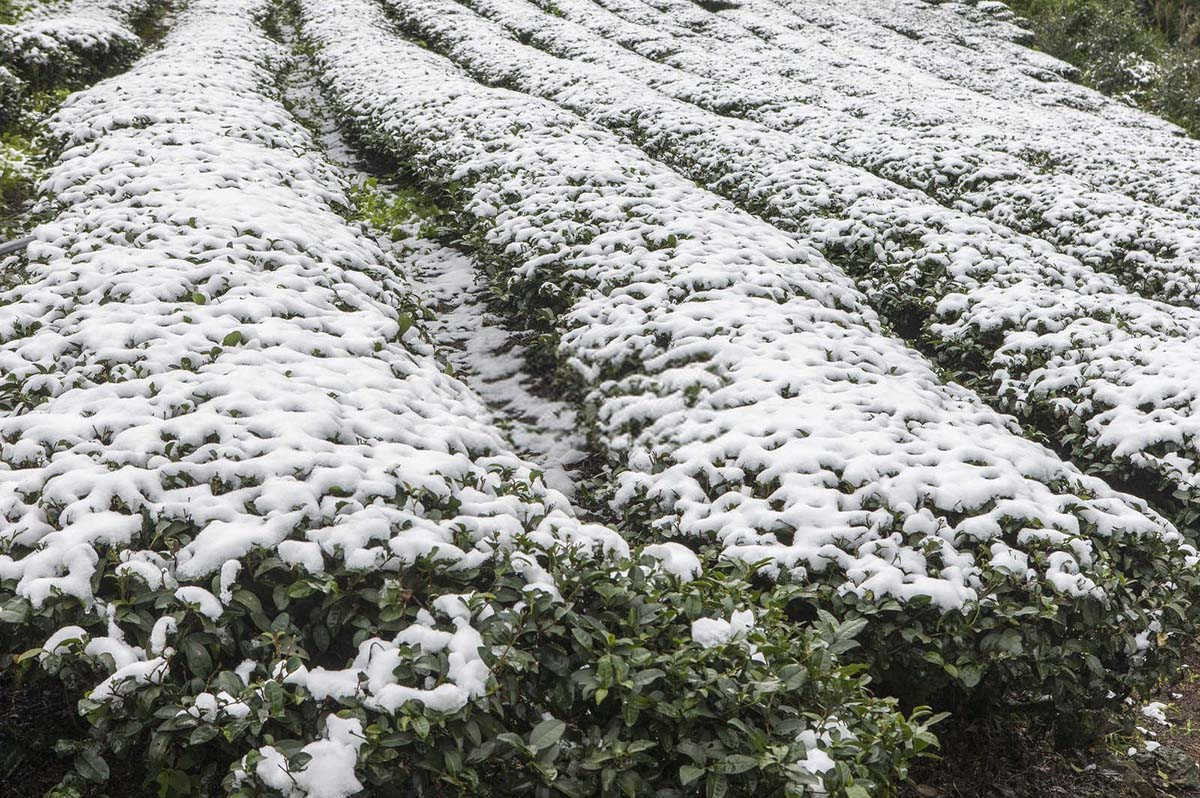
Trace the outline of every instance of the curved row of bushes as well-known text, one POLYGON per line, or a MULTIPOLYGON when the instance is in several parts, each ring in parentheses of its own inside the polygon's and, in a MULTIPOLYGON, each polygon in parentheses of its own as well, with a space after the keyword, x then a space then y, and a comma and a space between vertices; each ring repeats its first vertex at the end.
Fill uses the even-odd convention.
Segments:
POLYGON ((1193 128, 1195 115, 1196 59, 1183 51, 1164 58, 1129 40, 1137 36, 1134 6, 1170 5, 1176 0, 1018 0, 1010 5, 1038 20, 1016 18, 1013 10, 998 2, 934 3, 910 0, 885 6, 860 0, 835 4, 844 22, 832 22, 825 4, 784 0, 775 3, 788 11, 779 21, 789 30, 837 30, 830 45, 853 59, 854 42, 865 46, 857 53, 880 64, 885 53, 893 76, 915 73, 925 88, 936 88, 940 82, 970 89, 972 93, 950 101, 951 122, 977 142, 1030 164, 1035 170, 1069 174, 1098 189, 1179 211, 1194 219, 1197 206, 1196 140, 1165 119, 1193 128), (986 124, 970 133, 969 124, 982 116, 986 124), (1066 61, 1029 48, 1031 41, 1066 61), (1092 89, 1070 81, 1081 77, 1092 89), (1143 111, 1148 101, 1155 116, 1143 111), (1066 60, 1082 66, 1085 76, 1066 60))
MULTIPOLYGON (((162 47, 121 77, 74 96, 50 122, 60 152, 41 189, 54 217, 20 261, 23 284, 0 289, 0 669, 6 696, 58 696, 73 709, 54 731, 69 768, 54 794, 281 795, 295 798, 443 794, 888 796, 935 742, 922 700, 950 710, 1039 711, 1069 730, 1173 670, 1197 588, 1195 551, 1147 505, 1073 469, 886 333, 862 292, 816 249, 681 178, 601 127, 527 94, 485 87, 426 47, 449 48, 474 71, 484 70, 499 30, 433 15, 454 8, 389 1, 428 41, 405 41, 370 0, 302 0, 300 25, 337 105, 363 142, 441 194, 514 320, 535 333, 534 356, 556 368, 612 472, 599 481, 617 529, 589 522, 512 451, 476 396, 443 371, 415 298, 366 229, 349 223, 345 182, 278 96, 289 53, 265 33, 277 28, 270 0, 198 0, 181 18, 162 47)), ((641 144, 687 169, 683 144, 711 171, 730 127, 669 139, 679 120, 704 128, 705 116, 640 121, 619 83, 578 83, 556 99, 582 112, 605 99, 641 144)), ((996 251, 1019 244, 1079 279, 1096 281, 1148 331, 1172 321, 1190 339, 1187 319, 1154 314, 1102 278, 989 225, 996 251)), ((787 138, 763 129, 750 149, 729 149, 727 172, 696 171, 743 203, 753 195, 756 146, 792 155, 787 138)), ((0 725, 7 751, 51 744, 0 725)), ((780 172, 778 198, 805 193, 780 172)), ((505 79, 533 81, 516 58, 505 79)), ((560 91, 548 71, 537 92, 560 91)))
POLYGON ((795 16, 791 29, 815 26, 823 28, 826 45, 843 53, 854 64, 874 53, 874 62, 896 70, 909 66, 940 81, 1001 101, 1037 102, 1072 120, 1083 120, 1096 113, 1104 118, 1164 128, 1163 120, 1128 113, 1128 108, 1109 103, 1097 109, 1093 93, 1068 80, 1073 67, 1027 46, 1032 36, 1012 11, 998 2, 928 3, 923 0, 897 0, 884 6, 867 0, 823 0, 795 3, 786 0, 777 4, 795 16))
POLYGON ((41 120, 71 89, 80 88, 128 66, 146 43, 134 32, 139 23, 163 12, 165 0, 78 0, 65 6, 37 7, 0 7, 0 244, 20 235, 27 229, 38 174, 42 166, 41 120))
MULTIPOLYGON (((782 50, 809 49, 815 42, 842 57, 837 69, 843 73, 842 82, 867 69, 885 81, 868 95, 912 111, 917 91, 930 93, 943 111, 889 119, 904 126, 920 121, 967 145, 992 149, 1047 172, 1067 174, 1102 191, 1113 191, 1177 210, 1189 210, 1187 185, 1196 186, 1197 172, 1189 163, 1174 171, 1156 157, 1193 158, 1197 145, 1170 122, 1067 80, 1076 73, 1071 65, 1026 47, 1032 37, 1009 7, 985 0, 943 4, 906 0, 885 7, 856 0, 845 3, 805 3, 792 0, 750 0, 716 19, 693 8, 687 21, 695 29, 730 40, 746 40, 746 31, 782 50)), ((685 7, 671 0, 613 4, 624 16, 626 8, 641 16, 647 8, 676 14, 685 7)), ((1126 64, 1129 77, 1135 80, 1141 64, 1126 64)))
POLYGON ((42 91, 59 87, 78 88, 128 67, 144 46, 134 29, 139 21, 160 11, 165 4, 164 0, 78 0, 50 13, 29 13, 23 18, 9 24, 0 24, 0 68, 20 81, 28 91, 42 91))

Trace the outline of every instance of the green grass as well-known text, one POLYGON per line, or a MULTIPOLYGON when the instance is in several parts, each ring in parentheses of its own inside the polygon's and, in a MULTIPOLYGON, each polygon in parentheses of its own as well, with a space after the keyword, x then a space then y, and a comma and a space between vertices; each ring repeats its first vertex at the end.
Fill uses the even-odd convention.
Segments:
POLYGON ((351 185, 349 193, 352 209, 351 218, 365 222, 377 230, 394 237, 416 222, 419 226, 417 234, 436 241, 443 236, 447 213, 433 198, 418 187, 399 183, 381 186, 375 178, 369 178, 351 185))

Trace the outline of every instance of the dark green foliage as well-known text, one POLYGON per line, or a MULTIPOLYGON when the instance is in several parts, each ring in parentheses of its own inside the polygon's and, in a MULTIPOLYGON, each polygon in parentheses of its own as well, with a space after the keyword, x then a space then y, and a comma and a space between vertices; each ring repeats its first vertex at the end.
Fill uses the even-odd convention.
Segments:
POLYGON ((1138 0, 1139 8, 1152 25, 1164 34, 1171 42, 1190 47, 1194 47, 1200 44, 1200 4, 1195 0, 1138 0))
POLYGON ((694 0, 695 3, 708 11, 713 12, 736 9, 740 7, 738 3, 725 0, 694 0))
MULTIPOLYGON (((796 763, 805 758, 804 730, 827 730, 820 747, 838 764, 824 779, 831 796, 882 798, 903 781, 909 764, 935 746, 927 711, 901 716, 893 701, 872 697, 863 666, 843 664, 865 623, 820 614, 812 624, 795 624, 783 608, 809 600, 802 587, 757 585, 746 566, 713 564, 702 578, 686 583, 650 568, 652 561, 600 561, 575 551, 530 549, 559 587, 562 600, 528 588, 505 554, 476 570, 449 572, 426 561, 395 575, 336 571, 320 576, 305 575, 261 551, 244 561, 252 576, 216 621, 176 602, 170 589, 152 590, 139 580, 114 575, 111 560, 102 564, 100 582, 130 643, 147 646, 153 621, 167 611, 178 621, 168 673, 161 684, 137 686, 120 702, 78 701, 90 727, 56 746, 73 766, 56 796, 266 794, 252 777, 236 785, 230 768, 253 769, 258 747, 271 744, 301 765, 303 743, 317 738, 327 712, 361 719, 367 741, 359 752, 359 777, 372 796, 802 795, 815 778, 796 763), (357 698, 315 700, 304 688, 258 672, 249 686, 232 672, 246 657, 284 667, 344 667, 364 639, 393 636, 445 593, 466 593, 491 676, 486 694, 455 713, 441 714, 412 701, 392 716, 357 698), (737 610, 752 610, 755 624, 743 638, 707 649, 691 640, 691 622, 701 617, 727 618, 737 610), (196 717, 185 712, 195 694, 222 690, 250 705, 248 716, 196 717), (106 782, 129 760, 145 764, 144 777, 115 789, 106 782)), ((113 668, 106 655, 39 654, 40 641, 64 621, 78 617, 76 600, 60 596, 39 613, 11 597, 2 607, 7 622, 0 663, 12 676, 65 685, 75 701, 113 668)), ((445 679, 447 654, 406 648, 395 675, 402 685, 445 679)))
POLYGON ((14 0, 0 0, 0 24, 10 24, 16 21, 22 13, 22 7, 14 0))
POLYGON ((11 668, 0 673, 0 784, 21 784, 27 795, 39 795, 58 781, 64 773, 65 765, 55 754, 54 747, 58 739, 79 734, 82 722, 76 717, 74 702, 70 694, 59 681, 36 669, 27 668, 20 671, 11 668))
POLYGON ((1200 54, 1195 49, 1200 30, 1200 6, 1192 0, 1013 0, 1010 5, 1027 19, 1035 35, 1034 46, 1077 67, 1080 82, 1173 121, 1194 136, 1200 133, 1200 54))
POLYGON ((0 129, 2 129, 16 118, 21 104, 21 99, 24 92, 24 83, 9 70, 0 65, 0 129))

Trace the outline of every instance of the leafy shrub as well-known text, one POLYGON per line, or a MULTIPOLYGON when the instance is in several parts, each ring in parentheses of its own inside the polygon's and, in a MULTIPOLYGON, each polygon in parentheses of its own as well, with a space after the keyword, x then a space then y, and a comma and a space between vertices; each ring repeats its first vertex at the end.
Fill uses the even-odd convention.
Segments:
POLYGON ((1193 135, 1200 134, 1200 60, 1193 51, 1197 31, 1194 6, 1178 0, 1013 0, 1012 8, 1027 17, 1035 36, 1033 45, 1079 68, 1079 79, 1085 84, 1175 122, 1193 135))
POLYGON ((9 24, 15 21, 20 15, 22 11, 21 3, 16 0, 0 0, 0 24, 9 24))
POLYGON ((63 87, 80 88, 129 66, 141 50, 142 43, 136 34, 114 19, 66 16, 11 25, 0 26, 0 67, 15 73, 36 89, 63 87))
MULTIPOLYGON (((891 701, 870 696, 863 666, 842 664, 864 621, 839 622, 824 614, 811 626, 792 623, 782 609, 807 597, 798 586, 755 587, 745 565, 723 564, 690 581, 663 572, 652 558, 606 563, 576 551, 533 549, 560 596, 528 587, 518 557, 498 556, 481 568, 449 573, 428 560, 398 575, 340 572, 314 578, 261 551, 243 561, 253 574, 217 619, 177 600, 173 593, 101 568, 100 585, 128 642, 151 649, 156 617, 171 617, 176 628, 160 679, 114 688, 118 699, 85 698, 79 702, 91 733, 58 746, 74 756, 74 769, 56 795, 87 795, 120 761, 144 761, 148 780, 163 795, 272 794, 259 775, 265 745, 287 756, 292 770, 303 773, 303 741, 316 738, 332 712, 362 724, 357 775, 377 796, 442 794, 487 795, 809 795, 816 789, 853 798, 888 795, 914 758, 931 751, 933 721, 923 709, 904 718, 891 701), (365 688, 343 698, 315 695, 304 685, 309 668, 342 664, 365 641, 417 625, 439 597, 461 597, 484 644, 480 652, 489 670, 487 693, 453 712, 437 712, 410 700, 392 715, 373 704, 365 688), (706 619, 735 631, 724 641, 694 642, 691 624, 706 619), (721 625, 730 616, 750 626, 721 625), (258 662, 250 677, 242 664, 258 662)), ((23 672, 39 667, 78 695, 116 668, 110 653, 83 654, 83 641, 63 640, 51 654, 40 646, 44 636, 76 615, 76 600, 59 596, 38 613, 13 597, 2 607, 7 626, 3 666, 23 672), (33 643, 31 650, 18 655, 12 646, 33 643)), ((451 666, 445 653, 404 646, 393 676, 402 684, 442 683, 451 666)))
POLYGON ((4 127, 15 119, 20 105, 20 101, 23 91, 23 83, 8 69, 0 64, 0 128, 4 127))
POLYGON ((1150 22, 1172 42, 1189 47, 1193 47, 1200 43, 1200 6, 1193 0, 1139 0, 1139 7, 1150 22))
MULTIPOLYGON (((953 551, 970 551, 982 574, 976 598, 953 610, 938 606, 930 596, 915 595, 902 602, 887 595, 847 591, 844 574, 834 567, 803 573, 808 608, 796 617, 807 621, 823 610, 842 620, 868 620, 855 660, 867 665, 881 691, 911 707, 925 705, 969 716, 1016 711, 1033 714, 1058 734, 1083 740, 1100 728, 1093 722, 1129 696, 1149 689, 1176 670, 1196 615, 1192 599, 1200 593, 1200 577, 1193 566, 1194 552, 1174 531, 1166 537, 1137 534, 1088 521, 1091 512, 1078 507, 1083 523, 1071 542, 1025 518, 1004 518, 998 545, 1019 548, 1030 556, 1020 567, 988 561, 997 549, 956 534, 952 551, 944 550, 941 536, 906 527, 907 514, 880 505, 891 516, 882 526, 894 532, 881 546, 884 552, 906 548, 920 553, 927 573, 956 568, 953 551), (1050 573, 1065 544, 1078 552, 1086 590, 1063 589, 1036 575, 1050 573)), ((455 218, 466 239, 492 268, 493 288, 512 314, 541 336, 544 361, 554 363, 558 310, 580 289, 569 282, 505 279, 520 269, 523 261, 488 239, 488 221, 462 211, 455 218)), ((653 541, 662 535, 652 524, 662 511, 654 499, 648 497, 624 504, 622 533, 631 539, 653 541)), ((448 204, 466 208, 469 192, 461 186, 446 186, 432 169, 424 175, 437 190, 450 189, 448 204)), ((1084 485, 1062 483, 1052 487, 1078 496, 1081 503, 1093 498, 1084 485)), ((616 485, 596 486, 607 504, 616 485)), ((714 484, 709 499, 717 501, 727 486, 714 484)), ((585 407, 585 416, 595 424, 594 408, 585 407)), ((786 582, 790 576, 777 570, 773 575, 786 582)), ((620 462, 610 464, 610 476, 621 468, 620 462)), ((566 394, 583 394, 578 387, 566 394)))

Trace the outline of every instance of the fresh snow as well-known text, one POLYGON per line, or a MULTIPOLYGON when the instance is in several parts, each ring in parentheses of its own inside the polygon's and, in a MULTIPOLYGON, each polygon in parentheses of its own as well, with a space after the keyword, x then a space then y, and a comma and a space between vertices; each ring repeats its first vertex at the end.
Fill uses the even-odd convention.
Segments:
POLYGON ((163 4, 163 0, 73 0, 64 4, 35 5, 24 18, 11 25, 0 25, 0 63, 16 67, 18 71, 36 79, 46 79, 49 73, 104 71, 100 68, 107 59, 127 57, 140 48, 142 42, 129 26, 136 18, 163 4))
POLYGON ((667 542, 660 544, 654 544, 643 547, 642 553, 659 561, 662 570, 676 577, 685 582, 690 581, 701 575, 702 571, 702 565, 698 557, 688 547, 676 542, 667 542))
POLYGON ((312 758, 304 769, 294 771, 289 768, 286 758, 273 746, 265 746, 258 750, 262 757, 256 767, 256 773, 266 786, 293 798, 346 798, 361 791, 363 787, 355 775, 357 753, 365 739, 361 723, 356 719, 344 719, 332 714, 327 720, 327 737, 304 746, 301 751, 312 758))
MULTIPOLYGON (((547 398, 550 387, 539 383, 526 366, 525 349, 515 331, 508 329, 499 315, 490 309, 484 271, 468 254, 421 237, 419 221, 415 220, 389 231, 373 231, 380 244, 396 258, 396 269, 407 278, 432 317, 425 324, 441 356, 452 366, 454 375, 465 382, 484 402, 515 451, 540 467, 547 485, 570 497, 575 494, 575 468, 586 456, 586 441, 576 412, 568 403, 547 398)), ((320 93, 318 74, 307 58, 302 58, 289 70, 283 96, 293 112, 315 131, 325 154, 343 170, 350 182, 365 186, 371 179, 320 93)), ((285 27, 285 37, 294 38, 294 33, 285 27)))
POLYGON ((707 648, 725 644, 743 638, 748 630, 754 625, 753 613, 749 610, 733 612, 729 620, 718 618, 700 618, 693 621, 691 627, 692 639, 702 647, 707 648))
MULTIPOLYGON (((1167 263, 1143 250, 1118 257, 1112 249, 1133 240, 1155 251, 1188 252, 1180 242, 1153 244, 1139 231, 1089 232, 1084 238, 1107 251, 1095 256, 1003 226, 1006 219, 984 220, 962 201, 947 202, 845 158, 832 148, 746 118, 733 120, 719 109, 737 105, 725 83, 660 64, 594 34, 574 17, 598 31, 618 35, 598 25, 604 14, 571 14, 584 0, 568 0, 559 7, 566 19, 544 13, 523 0, 465 0, 481 17, 451 0, 387 0, 400 15, 474 75, 490 83, 511 85, 555 102, 627 137, 697 180, 713 183, 723 194, 839 260, 850 259, 860 287, 876 308, 906 298, 936 317, 925 333, 941 347, 964 347, 967 356, 988 358, 996 393, 1007 410, 1078 421, 1086 441, 1074 455, 1102 466, 1112 461, 1152 474, 1177 490, 1200 497, 1200 426, 1200 375, 1192 367, 1191 341, 1200 334, 1200 311, 1133 294, 1124 281, 1165 300, 1183 301, 1200 285, 1190 264, 1167 263), (1105 264, 1130 263, 1109 275, 1105 264)), ((1162 234, 1180 235, 1185 220, 1162 221, 1162 234)), ((1030 181, 1024 176, 1008 197, 1024 196, 1030 181)), ((1074 204, 1093 209, 1098 202, 1075 198, 1074 204)), ((1114 210, 1114 218, 1129 220, 1132 210, 1114 210)), ((1075 229, 1078 222, 1063 218, 1061 229, 1075 229)), ((978 180, 958 173, 949 183, 978 180)), ((1053 196, 1077 196, 1059 186, 1053 196)), ((748 90, 733 93, 743 98, 759 96, 748 90)))
POLYGON ((460 252, 411 235, 396 242, 402 269, 413 277, 413 287, 427 302, 434 315, 427 327, 458 375, 484 400, 516 450, 541 467, 548 485, 571 497, 575 492, 578 464, 587 456, 584 429, 576 411, 567 403, 544 397, 551 386, 539 386, 525 365, 526 350, 518 338, 488 306, 488 292, 481 284, 481 271, 471 258, 460 252))

